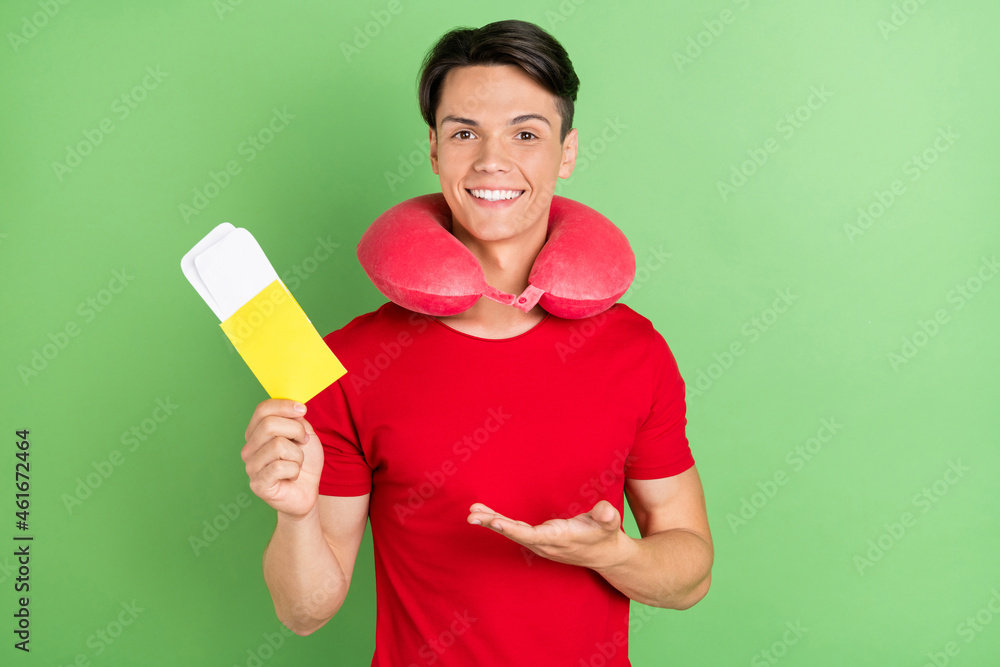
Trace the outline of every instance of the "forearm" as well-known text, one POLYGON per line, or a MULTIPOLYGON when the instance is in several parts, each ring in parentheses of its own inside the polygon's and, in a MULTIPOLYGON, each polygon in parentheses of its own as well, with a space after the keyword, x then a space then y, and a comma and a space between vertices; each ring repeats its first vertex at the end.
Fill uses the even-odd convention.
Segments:
POLYGON ((682 529, 673 529, 635 540, 621 531, 613 565, 594 569, 616 588, 633 600, 651 606, 675 609, 687 609, 703 598, 709 589, 713 552, 713 546, 698 534, 682 529))
POLYGON ((346 597, 349 584, 338 560, 324 537, 320 524, 318 511, 316 507, 304 517, 296 519, 280 512, 274 533, 264 553, 263 564, 264 578, 272 597, 277 615, 283 624, 297 634, 308 635, 321 627, 338 611, 346 597))

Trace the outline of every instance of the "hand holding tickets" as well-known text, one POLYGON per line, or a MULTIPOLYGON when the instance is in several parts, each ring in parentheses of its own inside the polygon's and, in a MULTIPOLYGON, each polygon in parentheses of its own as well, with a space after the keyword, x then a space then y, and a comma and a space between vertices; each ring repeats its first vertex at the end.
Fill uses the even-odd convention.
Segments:
POLYGON ((345 374, 346 370, 328 347, 282 282, 254 238, 247 230, 223 223, 211 231, 182 258, 181 266, 185 276, 220 320, 220 326, 271 397, 292 399, 304 403, 345 374))

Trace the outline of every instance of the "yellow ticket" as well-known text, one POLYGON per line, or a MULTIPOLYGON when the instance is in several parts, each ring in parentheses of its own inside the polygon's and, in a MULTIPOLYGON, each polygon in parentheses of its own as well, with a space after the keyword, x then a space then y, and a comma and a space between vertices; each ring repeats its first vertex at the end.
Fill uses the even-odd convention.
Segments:
POLYGON ((220 325, 241 356, 267 392, 273 398, 285 398, 303 402, 307 401, 344 375, 346 370, 324 341, 298 304, 280 280, 274 280, 220 325))

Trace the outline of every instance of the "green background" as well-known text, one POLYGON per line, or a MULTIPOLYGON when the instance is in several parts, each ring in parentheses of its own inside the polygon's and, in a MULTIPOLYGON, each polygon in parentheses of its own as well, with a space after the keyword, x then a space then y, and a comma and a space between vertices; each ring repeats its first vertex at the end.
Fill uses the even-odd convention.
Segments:
POLYGON ((0 555, 2 664, 239 665, 369 664, 374 640, 374 587, 370 534, 362 546, 351 593, 340 615, 314 636, 284 638, 262 579, 259 561, 274 522, 274 512, 250 494, 239 452, 252 408, 266 396, 179 270, 180 256, 223 220, 250 229, 322 334, 383 303, 354 258, 355 243, 371 220, 394 203, 440 188, 429 167, 415 94, 418 62, 445 30, 516 17, 549 29, 567 47, 582 82, 575 121, 586 156, 558 192, 604 212, 627 233, 641 271, 625 302, 650 319, 669 342, 689 387, 689 437, 704 482, 716 549, 712 591, 685 613, 635 606, 630 656, 634 665, 925 665, 996 665, 1000 644, 1000 569, 997 344, 1000 283, 990 262, 998 250, 1000 58, 996 2, 717 0, 711 3, 574 1, 479 3, 382 2, 69 2, 16 0, 1 6, 0 280, 4 286, 2 348, 4 453, 2 554, 14 553, 13 431, 31 429, 31 654, 13 650, 15 559, 0 555), (240 169, 222 188, 207 186, 232 160, 240 169), (275 111, 295 117, 268 138, 275 111), (251 152, 244 143, 251 135, 272 140, 251 152), (880 214, 858 228, 859 207, 880 214), (200 193, 204 210, 183 215, 200 193))

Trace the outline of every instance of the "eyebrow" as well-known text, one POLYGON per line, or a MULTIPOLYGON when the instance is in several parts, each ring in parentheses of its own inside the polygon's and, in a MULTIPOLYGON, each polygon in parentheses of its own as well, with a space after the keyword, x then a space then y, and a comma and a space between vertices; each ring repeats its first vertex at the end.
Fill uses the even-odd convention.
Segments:
MULTIPOLYGON (((523 114, 512 119, 508 124, 508 127, 526 122, 530 120, 540 120, 550 127, 551 125, 547 118, 539 114, 523 114)), ((478 122, 471 119, 449 115, 442 118, 441 125, 451 122, 452 123, 467 125, 474 127, 479 127, 478 122)))

